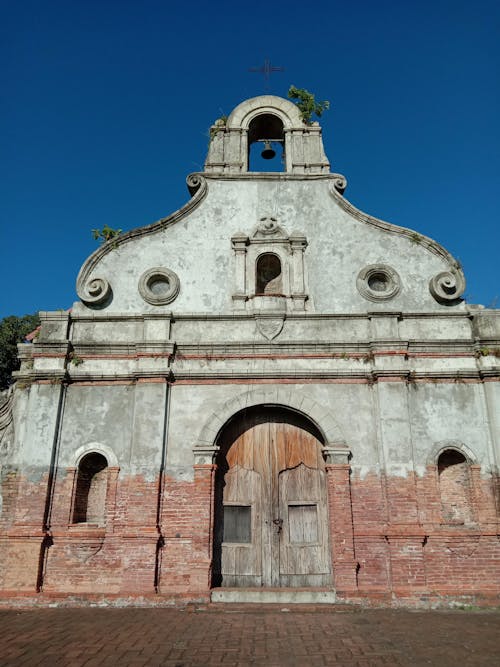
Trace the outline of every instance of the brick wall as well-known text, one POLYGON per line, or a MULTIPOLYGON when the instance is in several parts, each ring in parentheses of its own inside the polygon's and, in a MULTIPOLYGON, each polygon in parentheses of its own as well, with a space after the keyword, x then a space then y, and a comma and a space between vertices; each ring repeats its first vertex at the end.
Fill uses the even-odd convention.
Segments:
MULTIPOLYGON (((72 514, 77 472, 74 468, 59 471, 55 481, 49 527, 50 541, 42 530, 48 483, 47 475, 34 482, 13 473, 5 477, 0 558, 3 595, 35 591, 38 580, 45 594, 174 595, 197 598, 207 594, 210 589, 213 521, 214 465, 194 466, 194 481, 181 481, 170 477, 149 480, 139 476, 123 477, 116 468, 107 468, 106 513, 103 525, 74 523, 72 514)), ((388 600, 395 596, 410 601, 468 594, 480 603, 483 595, 492 599, 500 594, 500 544, 496 506, 498 481, 481 475, 479 466, 460 467, 445 483, 436 466, 428 466, 424 476, 388 477, 371 474, 362 478, 351 474, 348 465, 328 465, 327 469, 332 558, 336 590, 343 599, 388 600), (460 500, 464 521, 458 524, 455 514, 450 515, 442 497, 457 500, 456 485, 462 485, 467 478, 470 490, 460 500)))

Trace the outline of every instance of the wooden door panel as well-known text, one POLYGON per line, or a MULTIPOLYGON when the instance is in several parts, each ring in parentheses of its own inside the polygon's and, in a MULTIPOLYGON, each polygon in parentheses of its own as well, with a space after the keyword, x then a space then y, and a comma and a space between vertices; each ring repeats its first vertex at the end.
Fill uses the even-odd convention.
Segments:
POLYGON ((237 465, 226 474, 225 479, 223 510, 223 537, 221 559, 221 572, 225 586, 260 586, 262 578, 262 530, 261 505, 261 476, 253 470, 248 470, 237 465), (243 520, 243 525, 235 526, 235 521, 238 517, 243 520))
POLYGON ((306 545, 317 544, 319 539, 318 520, 318 513, 317 504, 313 503, 311 504, 298 504, 296 505, 288 504, 288 528, 290 544, 294 545, 306 545))
POLYGON ((280 556, 280 575, 281 585, 292 586, 301 586, 322 585, 330 583, 331 575, 326 505, 325 474, 323 470, 315 469, 301 464, 293 469, 280 472, 279 480, 280 513, 283 519, 283 525, 280 556))

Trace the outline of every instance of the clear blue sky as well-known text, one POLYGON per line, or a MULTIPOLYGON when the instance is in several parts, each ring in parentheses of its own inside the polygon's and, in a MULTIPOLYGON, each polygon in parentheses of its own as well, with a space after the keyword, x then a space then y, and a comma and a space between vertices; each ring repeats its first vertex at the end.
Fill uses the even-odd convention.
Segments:
POLYGON ((468 283, 466 294, 469 302, 500 306, 498 207, 500 175, 500 3, 496 0, 391 0, 230 2, 135 0, 45 0, 18 2, 0 2, 1 108, 2 145, 1 156, 0 317, 69 307, 76 298, 75 281, 82 262, 97 247, 90 230, 108 225, 125 230, 148 224, 172 212, 189 199, 184 177, 203 168, 210 122, 245 99, 265 92, 263 77, 247 70, 267 59, 287 70, 272 76, 270 93, 285 96, 290 83, 310 90, 333 105, 322 121, 325 149, 334 169, 348 178, 347 199, 366 212, 435 238, 462 261, 468 283))

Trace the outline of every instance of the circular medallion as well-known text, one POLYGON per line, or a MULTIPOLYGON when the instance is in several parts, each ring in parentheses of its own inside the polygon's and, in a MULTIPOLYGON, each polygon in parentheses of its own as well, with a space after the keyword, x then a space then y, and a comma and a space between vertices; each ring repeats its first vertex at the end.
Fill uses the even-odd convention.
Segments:
POLYGON ((180 288, 180 282, 177 274, 167 268, 155 267, 143 273, 139 281, 139 291, 143 299, 147 302, 153 305, 164 305, 172 302, 178 295, 180 288))
POLYGON ((357 279, 357 288, 361 295, 365 298, 372 301, 379 301, 388 300, 396 296, 399 292, 401 288, 401 282, 399 276, 395 270, 386 265, 378 264, 367 266, 359 272, 357 279))

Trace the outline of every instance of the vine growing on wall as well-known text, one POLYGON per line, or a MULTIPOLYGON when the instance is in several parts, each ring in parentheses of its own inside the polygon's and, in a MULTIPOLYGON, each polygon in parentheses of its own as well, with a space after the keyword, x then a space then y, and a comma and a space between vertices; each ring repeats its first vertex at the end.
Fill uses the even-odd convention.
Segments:
POLYGON ((303 121, 307 124, 311 124, 313 114, 319 117, 330 107, 330 102, 326 100, 320 102, 315 100, 315 95, 304 89, 296 88, 295 86, 291 85, 288 91, 288 98, 294 101, 300 112, 303 121))

